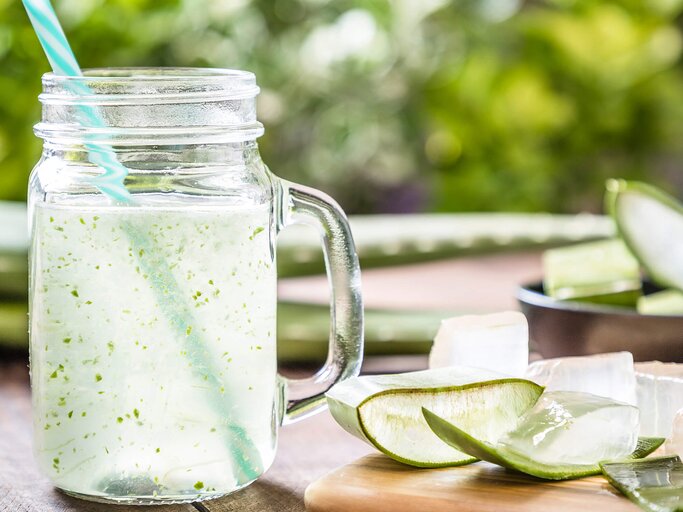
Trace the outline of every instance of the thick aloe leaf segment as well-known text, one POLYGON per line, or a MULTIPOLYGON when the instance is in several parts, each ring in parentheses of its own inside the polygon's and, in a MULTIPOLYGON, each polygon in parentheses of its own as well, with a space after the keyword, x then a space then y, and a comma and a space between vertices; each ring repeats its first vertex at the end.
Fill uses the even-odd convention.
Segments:
POLYGON ((543 254, 544 290, 547 295, 559 300, 573 300, 633 307, 641 293, 641 282, 638 262, 621 239, 613 239, 580 244, 548 250, 543 254))
POLYGON ((552 392, 545 394, 520 420, 518 426, 494 442, 481 439, 428 410, 423 411, 427 423, 438 436, 453 447, 478 458, 541 478, 557 480, 576 478, 600 473, 599 462, 606 459, 616 459, 646 455, 662 444, 663 439, 637 438, 638 424, 638 412, 635 407, 608 399, 582 393, 552 392))
POLYGON ((609 180, 607 184, 606 206, 615 221, 618 230, 622 238, 653 280, 663 286, 683 290, 683 205, 674 198, 657 188, 641 182, 629 182, 621 180, 609 180))
POLYGON ((676 512, 683 511, 683 464, 678 456, 671 456, 667 457, 658 457, 635 461, 623 461, 600 464, 603 473, 610 483, 636 504, 646 511, 651 512, 676 512))
POLYGON ((434 435, 422 416, 421 409, 426 407, 451 421, 463 425, 482 439, 495 440, 515 426, 520 416, 534 404, 543 391, 542 387, 530 381, 512 378, 490 371, 465 367, 451 367, 431 370, 393 375, 366 376, 348 379, 337 385, 326 394, 332 416, 347 431, 372 445, 395 460, 419 467, 440 467, 466 464, 477 459, 454 448, 434 435))
POLYGON ((640 297, 637 303, 637 310, 639 314, 674 316, 683 315, 683 292, 675 289, 668 289, 640 297))

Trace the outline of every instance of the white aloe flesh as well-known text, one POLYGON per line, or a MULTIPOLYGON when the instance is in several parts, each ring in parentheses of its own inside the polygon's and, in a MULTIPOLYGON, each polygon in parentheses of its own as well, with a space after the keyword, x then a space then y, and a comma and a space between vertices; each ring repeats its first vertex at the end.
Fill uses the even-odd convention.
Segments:
POLYGON ((451 367, 393 375, 355 377, 338 384, 327 393, 327 399, 332 416, 345 430, 372 445, 395 460, 420 467, 439 467, 465 464, 477 460, 450 446, 435 435, 424 420, 421 410, 426 407, 452 421, 465 426, 483 439, 494 440, 515 426, 520 416, 534 404, 543 391, 542 387, 529 381, 512 378, 490 371, 465 367, 451 367))
POLYGON ((665 363, 657 361, 635 363, 635 370, 637 385, 637 403, 641 413, 641 436, 652 436, 671 437, 673 428, 674 419, 678 411, 683 409, 683 364, 677 363, 665 363))
POLYGON ((633 306, 641 293, 641 285, 639 264, 624 243, 618 239, 577 244, 572 246, 548 250, 543 254, 544 290, 547 295, 559 300, 576 300, 633 306))
POLYGON ((583 465, 594 464, 600 461, 624 458, 633 452, 638 442, 639 420, 639 412, 637 407, 606 398, 579 392, 546 392, 531 409, 524 414, 516 428, 505 435, 498 441, 500 445, 543 464, 583 465))
POLYGON ((621 180, 610 180, 607 184, 607 206, 616 223, 620 235, 654 281, 661 285, 683 290, 683 206, 676 199, 653 186, 638 182, 629 182, 621 180))
POLYGON ((515 311, 506 311, 497 313, 478 315, 465 315, 442 320, 429 356, 429 368, 438 368, 456 365, 474 367, 500 372, 510 376, 522 377, 528 364, 529 352, 529 339, 527 318, 522 313, 515 311))
POLYGON ((527 368, 523 378, 531 380, 545 387, 547 391, 572 391, 583 392, 605 397, 637 406, 636 391, 636 380, 633 357, 629 351, 618 352, 585 356, 576 356, 545 359, 533 362, 527 368))

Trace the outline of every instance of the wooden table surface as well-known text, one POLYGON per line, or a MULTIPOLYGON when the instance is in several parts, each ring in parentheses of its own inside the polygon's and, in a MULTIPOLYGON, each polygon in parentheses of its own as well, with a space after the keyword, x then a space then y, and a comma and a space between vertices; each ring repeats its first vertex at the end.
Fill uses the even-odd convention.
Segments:
MULTIPOLYGON (((363 273, 363 286, 366 305, 374 307, 405 307, 483 311, 515 308, 513 294, 517 284, 540 276, 539 254, 535 253, 515 253, 372 270, 363 273)), ((153 510, 160 512, 186 512, 197 511, 224 512, 233 511, 254 512, 259 511, 304 512, 303 493, 308 484, 334 469, 372 451, 370 447, 346 433, 334 423, 328 412, 324 413, 281 429, 277 456, 274 464, 264 476, 247 488, 226 498, 191 505, 157 506, 153 510)), ((26 357, 21 354, 0 354, 0 512, 98 512, 112 509, 118 512, 139 511, 140 507, 110 506, 81 501, 64 495, 54 490, 47 479, 38 472, 32 457, 30 406, 30 392, 26 357)), ((326 280, 317 277, 288 280, 281 285, 280 297, 326 301, 326 280)), ((364 372, 393 372, 424 368, 427 360, 422 356, 397 358, 382 357, 365 360, 364 372)))

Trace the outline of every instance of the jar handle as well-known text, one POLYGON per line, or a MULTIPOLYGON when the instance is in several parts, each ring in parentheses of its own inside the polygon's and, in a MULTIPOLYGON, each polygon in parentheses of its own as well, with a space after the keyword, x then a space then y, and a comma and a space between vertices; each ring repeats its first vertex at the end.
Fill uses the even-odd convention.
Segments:
POLYGON ((290 424, 320 411, 326 406, 324 394, 336 383, 359 373, 363 355, 363 309, 360 286, 360 268, 349 225, 344 212, 334 200, 320 191, 283 180, 278 178, 276 184, 278 212, 277 227, 278 231, 291 224, 304 224, 314 227, 320 235, 328 279, 331 289, 330 311, 331 315, 330 336, 327 360, 321 369, 312 377, 300 379, 280 378, 284 385, 286 408, 282 420, 282 424, 290 424))

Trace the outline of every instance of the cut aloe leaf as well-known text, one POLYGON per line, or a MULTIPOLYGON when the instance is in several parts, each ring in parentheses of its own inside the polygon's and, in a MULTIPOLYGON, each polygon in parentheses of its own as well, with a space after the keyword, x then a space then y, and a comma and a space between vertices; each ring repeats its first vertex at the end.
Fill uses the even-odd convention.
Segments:
POLYGON ((534 404, 543 391, 542 387, 527 380, 511 378, 490 371, 465 367, 451 367, 396 375, 382 375, 351 378, 335 386, 326 394, 332 416, 348 432, 367 442, 395 460, 418 467, 440 467, 467 464, 477 459, 452 447, 434 435, 422 416, 421 408, 426 407, 470 430, 482 439, 495 440, 515 426, 520 416, 534 404))
POLYGON ((658 457, 642 460, 604 463, 600 465, 603 473, 610 483, 632 501, 646 511, 651 512, 672 512, 683 511, 683 464, 678 456, 658 457))
POLYGON ((629 182, 622 180, 609 180, 607 184, 606 207, 614 219, 618 230, 624 241, 654 281, 663 286, 683 290, 683 205, 674 198, 656 187, 640 182, 629 182))
POLYGON ((638 313, 652 315, 664 315, 668 316, 683 315, 683 292, 675 289, 668 289, 662 291, 643 296, 638 299, 637 306, 638 313))
POLYGON ((428 424, 439 437, 452 446, 474 457, 541 478, 555 480, 571 479, 600 473, 599 461, 626 457, 639 458, 652 452, 664 442, 663 438, 647 438, 637 439, 638 424, 636 407, 583 393, 551 392, 545 394, 521 419, 516 427, 496 441, 484 440, 434 413, 427 409, 422 412, 428 424))
POLYGON ((625 306, 634 306, 641 293, 641 282, 638 262, 620 239, 613 239, 581 244, 545 251, 543 256, 544 278, 544 290, 547 295, 560 300, 573 300, 625 306))

